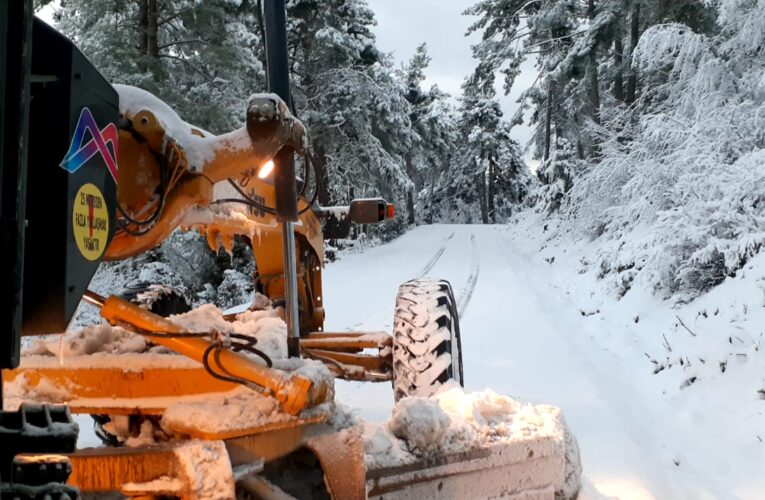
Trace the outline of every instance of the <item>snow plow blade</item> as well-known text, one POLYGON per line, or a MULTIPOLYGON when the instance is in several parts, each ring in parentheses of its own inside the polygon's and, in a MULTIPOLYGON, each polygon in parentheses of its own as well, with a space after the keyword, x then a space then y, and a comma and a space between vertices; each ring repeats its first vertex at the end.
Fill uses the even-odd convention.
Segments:
POLYGON ((400 499, 441 498, 493 498, 500 497, 514 499, 554 499, 565 481, 566 467, 564 450, 552 438, 546 439, 535 439, 524 442, 503 443, 464 452, 440 456, 406 465, 367 470, 367 489, 369 499, 395 498, 400 499))

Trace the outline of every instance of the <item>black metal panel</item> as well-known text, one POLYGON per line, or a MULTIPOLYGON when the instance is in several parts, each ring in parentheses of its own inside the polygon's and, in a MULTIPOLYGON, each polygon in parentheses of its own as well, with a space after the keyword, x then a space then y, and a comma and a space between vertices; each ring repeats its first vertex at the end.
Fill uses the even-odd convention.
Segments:
MULTIPOLYGON (((3 264, 3 271, 0 280, 0 368, 12 368, 18 365, 21 328, 21 302, 24 240, 24 204, 26 176, 26 152, 29 94, 29 69, 31 50, 32 0, 0 0, 0 260, 3 264)), ((0 393, 3 386, 0 379, 0 393)))
MULTIPOLYGON (((267 60, 267 74, 269 91, 276 94, 292 108, 289 73, 289 65, 286 26, 286 13, 284 0, 266 0, 264 6, 265 32, 265 45, 267 60)), ((292 150, 285 148, 274 157, 275 166, 274 177, 276 196, 276 209, 277 215, 281 220, 296 221, 298 217, 298 211, 294 159, 294 154, 292 150)))
MULTIPOLYGON (((68 407, 23 404, 18 411, 8 412, 0 411, 0 460, 0 483, 8 482, 12 479, 12 470, 11 465, 15 456, 21 453, 72 453, 76 448, 79 430, 78 424, 72 420, 68 407)), ((65 481, 65 477, 57 476, 55 470, 50 470, 45 479, 50 482, 65 481)), ((37 485, 33 477, 27 477, 26 481, 17 481, 32 486, 37 485)), ((17 475, 16 479, 22 479, 17 475)))
POLYGON ((108 138, 109 126, 114 127, 119 115, 117 93, 70 41, 42 21, 35 19, 33 31, 32 80, 31 88, 29 174, 23 308, 23 334, 28 335, 64 331, 95 271, 113 233, 116 185, 107 165, 107 160, 116 159, 115 143, 100 148, 108 138), (75 136, 78 131, 85 131, 80 137, 75 136), (73 159, 66 164, 65 158, 73 159))

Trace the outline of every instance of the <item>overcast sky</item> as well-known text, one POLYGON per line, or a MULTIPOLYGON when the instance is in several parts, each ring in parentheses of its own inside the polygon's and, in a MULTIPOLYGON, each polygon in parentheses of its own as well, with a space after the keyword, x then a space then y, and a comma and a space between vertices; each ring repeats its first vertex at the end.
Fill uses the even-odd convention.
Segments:
MULTIPOLYGON (((479 36, 474 34, 469 37, 464 36, 473 19, 461 14, 478 0, 367 0, 375 13, 378 24, 375 29, 379 49, 393 54, 398 64, 407 62, 419 44, 426 42, 432 59, 430 67, 427 71, 427 84, 437 83, 440 88, 456 97, 460 94, 461 81, 476 67, 469 47, 479 41, 479 36)), ((505 117, 508 121, 516 112, 518 94, 531 84, 536 76, 531 63, 517 80, 511 95, 505 97, 498 81, 498 92, 505 117)), ((513 128, 513 136, 524 147, 531 137, 531 130, 523 125, 513 128)))

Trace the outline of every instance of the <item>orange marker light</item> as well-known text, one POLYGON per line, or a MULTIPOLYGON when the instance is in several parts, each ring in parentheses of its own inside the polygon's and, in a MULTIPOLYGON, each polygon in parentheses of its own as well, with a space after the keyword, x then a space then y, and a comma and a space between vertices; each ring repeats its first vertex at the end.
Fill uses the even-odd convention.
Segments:
POLYGON ((391 219, 395 217, 395 206, 392 204, 387 204, 386 211, 386 218, 391 219))

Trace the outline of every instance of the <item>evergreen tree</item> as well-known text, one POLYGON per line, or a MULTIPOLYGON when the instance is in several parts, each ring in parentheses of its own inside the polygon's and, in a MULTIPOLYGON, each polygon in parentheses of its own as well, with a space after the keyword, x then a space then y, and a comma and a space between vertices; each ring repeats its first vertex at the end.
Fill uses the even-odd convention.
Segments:
POLYGON ((528 175, 520 156, 520 151, 516 144, 510 137, 510 126, 502 120, 503 114, 495 93, 493 73, 489 67, 480 64, 475 73, 465 80, 462 87, 463 92, 460 102, 460 120, 459 124, 463 145, 461 157, 464 166, 465 176, 457 180, 465 195, 477 201, 481 222, 486 223, 500 221, 498 206, 502 206, 504 213, 506 205, 521 202, 527 193, 528 175))
POLYGON ((411 144, 409 107, 393 77, 390 60, 377 51, 371 27, 375 23, 373 13, 363 0, 317 2, 306 0, 295 0, 289 4, 290 27, 295 95, 299 115, 309 126, 313 161, 318 166, 322 180, 319 200, 322 204, 345 203, 351 196, 382 195, 399 204, 412 184, 405 170, 403 156, 411 144))
POLYGON ((235 2, 224 0, 63 0, 57 16, 58 28, 73 39, 99 70, 111 81, 133 85, 146 89, 166 101, 187 121, 216 133, 227 131, 244 123, 244 100, 255 90, 264 87, 264 72, 260 56, 262 44, 257 35, 257 10, 253 3, 246 0, 235 2))
POLYGON ((426 144, 427 163, 431 166, 421 174, 423 185, 418 197, 418 205, 421 209, 426 223, 440 222, 457 222, 462 220, 456 215, 464 211, 455 208, 455 202, 460 194, 453 180, 462 175, 459 161, 461 149, 461 140, 458 127, 459 118, 456 109, 449 101, 447 95, 434 86, 429 90, 433 99, 423 120, 427 127, 426 144))
MULTIPOLYGON (((702 33, 715 31, 708 1, 690 0, 671 2, 664 0, 542 0, 531 2, 516 0, 482 0, 465 12, 480 17, 469 29, 469 33, 481 31, 481 41, 473 48, 478 64, 490 68, 487 74, 499 71, 505 75, 505 92, 510 93, 522 63, 531 57, 535 58, 538 75, 533 86, 522 93, 521 105, 513 123, 520 123, 525 112, 530 110, 529 121, 535 128, 534 142, 536 155, 543 163, 540 179, 567 191, 585 170, 602 159, 601 143, 613 134, 618 135, 620 141, 628 141, 634 121, 624 109, 640 99, 640 84, 655 87, 655 82, 638 82, 638 74, 631 68, 632 55, 641 33, 654 24, 685 20, 692 23, 691 28, 702 33), (563 161, 566 165, 554 166, 554 161, 563 161), (554 152, 559 148, 564 150, 559 156, 554 152), (578 161, 572 161, 572 151, 578 161)), ((651 99, 664 99, 652 92, 651 99)), ((560 206, 559 201, 546 206, 560 206)))
POLYGON ((407 191, 407 207, 408 223, 412 225, 416 223, 416 219, 414 195, 415 191, 421 188, 423 184, 423 174, 432 166, 428 164, 428 125, 426 121, 429 107, 437 96, 438 89, 431 89, 431 92, 425 91, 421 87, 425 79, 425 70, 430 62, 426 44, 422 43, 417 49, 415 53, 399 76, 403 81, 405 97, 410 106, 410 112, 409 116, 413 132, 412 143, 405 157, 406 161, 406 171, 413 183, 412 187, 407 191))

